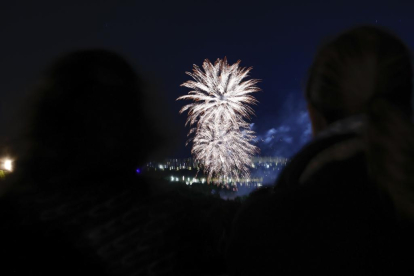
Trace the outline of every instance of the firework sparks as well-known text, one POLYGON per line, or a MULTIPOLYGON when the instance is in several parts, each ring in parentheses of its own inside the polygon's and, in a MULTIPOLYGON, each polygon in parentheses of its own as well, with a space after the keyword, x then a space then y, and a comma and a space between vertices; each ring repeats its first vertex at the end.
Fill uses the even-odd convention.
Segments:
POLYGON ((189 135, 194 134, 192 152, 196 161, 200 163, 208 175, 208 183, 214 176, 218 182, 222 182, 229 178, 239 179, 240 176, 248 177, 252 157, 259 149, 250 143, 254 138, 254 132, 250 130, 248 124, 244 119, 250 119, 254 112, 249 105, 256 104, 257 100, 250 94, 260 90, 256 85, 259 81, 254 79, 243 81, 248 75, 251 68, 239 68, 240 61, 232 65, 228 64, 226 59, 222 60, 218 59, 213 65, 208 59, 204 61, 203 66, 204 72, 195 64, 192 73, 185 72, 195 80, 186 81, 182 86, 192 89, 188 95, 182 96, 176 100, 193 100, 194 102, 183 107, 179 113, 188 112, 187 125, 197 125, 190 130, 189 135))
POLYGON ((192 125, 200 119, 203 124, 202 120, 218 122, 226 122, 231 123, 236 127, 242 123, 244 118, 250 119, 250 116, 254 114, 253 109, 248 104, 256 104, 257 100, 249 94, 260 90, 256 85, 258 80, 253 79, 242 82, 243 79, 247 77, 251 68, 239 68, 239 61, 230 66, 226 59, 222 60, 218 59, 214 65, 208 60, 204 61, 203 66, 204 72, 196 65, 194 65, 193 73, 187 72, 195 81, 191 80, 182 84, 182 86, 192 89, 189 94, 178 98, 180 100, 193 100, 194 102, 183 107, 180 111, 180 114, 188 109, 188 115, 187 124, 192 125))
POLYGON ((213 178, 219 183, 228 182, 225 180, 231 178, 237 180, 241 177, 249 177, 249 169, 253 155, 258 149, 249 142, 254 138, 252 131, 248 130, 241 131, 238 129, 225 128, 222 124, 206 124, 199 128, 193 140, 193 145, 192 152, 197 162, 200 163, 205 170, 208 182, 213 178))

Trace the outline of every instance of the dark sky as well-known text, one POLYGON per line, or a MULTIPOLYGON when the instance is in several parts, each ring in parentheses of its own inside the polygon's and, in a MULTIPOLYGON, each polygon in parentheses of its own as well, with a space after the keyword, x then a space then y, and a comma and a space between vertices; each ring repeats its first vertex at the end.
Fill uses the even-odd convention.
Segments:
MULTIPOLYGON (((178 111, 186 102, 175 102, 176 97, 187 93, 188 89, 178 86, 190 78, 184 73, 191 70, 193 64, 201 65, 205 57, 212 61, 226 56, 231 64, 240 59, 242 66, 253 67, 251 77, 261 79, 260 87, 263 91, 255 94, 260 104, 255 108, 257 115, 252 121, 259 137, 263 155, 292 155, 310 136, 309 122, 305 110, 301 86, 316 49, 322 39, 350 27, 362 24, 383 25, 398 34, 410 47, 414 47, 414 1, 389 1, 387 5, 364 1, 321 1, 211 1, 31 1, 1 1, 0 8, 0 127, 0 138, 6 136, 11 116, 18 107, 26 92, 31 89, 45 68, 56 57, 71 50, 86 48, 103 48, 116 51, 128 59, 147 79, 151 80, 159 91, 163 115, 172 122, 179 138, 174 157, 190 156, 190 148, 184 146, 188 129, 184 128, 185 115, 179 115, 178 111)), ((154 110, 159 110, 158 105, 154 105, 154 110)))

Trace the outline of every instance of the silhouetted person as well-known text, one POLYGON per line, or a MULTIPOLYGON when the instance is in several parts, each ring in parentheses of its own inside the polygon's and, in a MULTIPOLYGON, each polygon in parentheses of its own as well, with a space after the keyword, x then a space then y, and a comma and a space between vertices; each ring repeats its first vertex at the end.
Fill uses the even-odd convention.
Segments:
POLYGON ((194 192, 177 184, 173 187, 162 181, 147 179, 143 173, 143 167, 150 153, 156 149, 158 144, 165 143, 153 129, 154 120, 145 112, 147 103, 142 82, 128 63, 116 54, 102 50, 86 50, 72 53, 64 56, 53 64, 31 100, 33 105, 27 115, 27 123, 15 146, 15 172, 8 177, 8 189, 0 201, 0 226, 2 238, 1 252, 3 257, 0 274, 9 275, 191 275, 206 273, 222 273, 225 268, 223 257, 223 238, 237 204, 228 204, 219 199, 194 192))
POLYGON ((412 78, 413 74, 410 50, 394 35, 378 27, 362 26, 346 31, 326 43, 320 48, 310 69, 306 87, 306 98, 315 138, 297 154, 283 172, 274 187, 254 194, 235 220, 230 245, 228 249, 228 261, 233 275, 395 275, 402 271, 407 275, 412 275, 413 246, 414 192, 414 130, 411 119, 412 78))

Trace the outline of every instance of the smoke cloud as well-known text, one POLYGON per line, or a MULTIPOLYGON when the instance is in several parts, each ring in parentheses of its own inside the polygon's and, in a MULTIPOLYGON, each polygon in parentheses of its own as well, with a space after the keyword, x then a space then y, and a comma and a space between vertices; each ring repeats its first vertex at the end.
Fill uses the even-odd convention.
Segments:
POLYGON ((277 112, 276 116, 271 116, 250 125, 250 128, 256 132, 256 138, 253 142, 261 149, 261 156, 278 156, 290 158, 302 148, 311 138, 311 126, 309 117, 306 108, 305 100, 294 93, 290 93, 287 97, 281 108, 277 112))

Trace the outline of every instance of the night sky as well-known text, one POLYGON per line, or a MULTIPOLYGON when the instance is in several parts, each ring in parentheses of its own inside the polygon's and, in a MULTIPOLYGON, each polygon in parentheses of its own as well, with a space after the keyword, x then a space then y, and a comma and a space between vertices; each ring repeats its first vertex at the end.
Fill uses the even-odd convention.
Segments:
POLYGON ((212 61, 226 56, 231 64, 241 59, 241 66, 254 67, 249 76, 263 80, 258 84, 262 91, 255 94, 260 103, 255 107, 256 115, 250 123, 258 135, 258 143, 263 155, 280 155, 289 157, 310 139, 310 127, 302 94, 307 70, 311 63, 315 52, 322 39, 354 26, 365 24, 385 26, 396 33, 413 49, 414 43, 414 1, 389 1, 387 5, 363 1, 333 1, 329 4, 324 1, 213 1, 100 1, 98 6, 96 1, 1 1, 0 8, 0 77, 0 140, 6 137, 10 126, 14 124, 13 116, 25 94, 32 89, 46 67, 58 56, 72 50, 88 48, 102 48, 116 51, 127 59, 158 93, 160 104, 153 104, 153 109, 162 113, 171 128, 171 137, 177 137, 175 149, 171 157, 190 157, 190 147, 185 147, 187 128, 183 127, 187 115, 177 113, 186 102, 174 100, 190 90, 179 85, 190 79, 184 71, 191 71, 193 64, 201 65, 206 57, 212 61))

